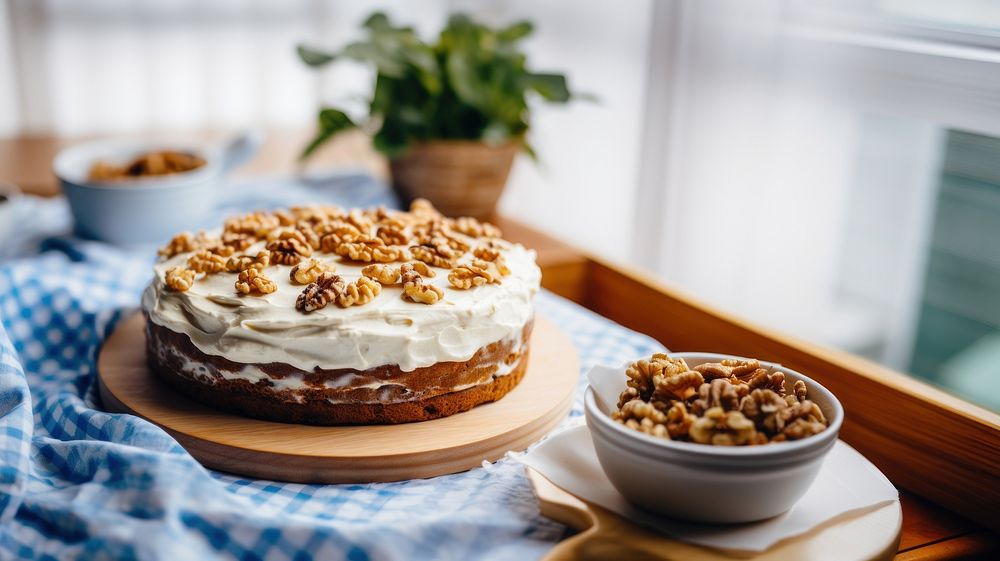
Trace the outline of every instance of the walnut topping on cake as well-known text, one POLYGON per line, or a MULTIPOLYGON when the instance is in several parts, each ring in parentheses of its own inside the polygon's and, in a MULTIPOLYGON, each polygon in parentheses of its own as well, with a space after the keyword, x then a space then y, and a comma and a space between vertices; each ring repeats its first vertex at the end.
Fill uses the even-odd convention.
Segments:
POLYGON ((339 207, 331 205, 311 205, 309 206, 294 206, 289 209, 292 216, 299 221, 315 225, 330 221, 345 216, 345 212, 339 207))
POLYGON ((303 232, 296 228, 285 226, 272 230, 267 234, 266 238, 268 242, 273 242, 278 240, 293 239, 305 245, 309 245, 307 238, 303 232))
POLYGON ((290 280, 297 284, 307 285, 316 281, 322 273, 333 272, 336 266, 313 259, 308 260, 301 262, 292 267, 289 273, 290 280))
POLYGON ((422 221, 427 221, 442 218, 442 215, 427 199, 419 198, 412 201, 410 208, 410 214, 416 219, 422 221))
POLYGON ((473 254, 476 259, 488 262, 494 266, 496 271, 502 276, 506 276, 510 274, 510 270, 507 265, 504 257, 498 248, 485 246, 473 249, 473 254))
POLYGON ((272 230, 280 225, 280 220, 275 214, 262 211, 257 211, 246 215, 234 217, 227 220, 224 224, 224 233, 231 234, 242 234, 257 237, 261 237, 265 236, 272 230))
POLYGON ((370 302, 381 293, 381 283, 363 276, 351 283, 346 283, 342 276, 327 272, 319 275, 315 282, 308 285, 298 297, 296 303, 297 309, 304 312, 311 312, 325 307, 332 302, 342 308, 365 305, 370 302))
POLYGON ((168 287, 178 292, 182 292, 190 289, 194 282, 196 273, 193 270, 182 267, 174 267, 167 270, 165 277, 165 282, 168 287))
POLYGON ((459 232, 474 237, 498 238, 502 236, 502 232, 495 226, 489 223, 480 222, 474 218, 468 217, 461 217, 454 220, 454 229, 459 232))
POLYGON ((253 268, 249 268, 240 272, 235 285, 235 289, 242 294, 268 294, 276 291, 277 286, 272 280, 267 278, 259 269, 253 268))
POLYGON ((223 256, 213 253, 208 250, 200 250, 187 259, 187 266, 195 272, 212 274, 226 270, 227 260, 223 256))
POLYGON ((379 226, 376 232, 376 236, 388 245, 406 245, 409 239, 407 235, 403 232, 402 228, 394 226, 379 226))
POLYGON ((492 283, 497 284, 501 282, 502 277, 510 274, 503 257, 497 249, 483 247, 475 249, 473 253, 476 258, 470 262, 458 266, 449 273, 448 280, 455 288, 466 290, 476 286, 492 283))
POLYGON ((182 253, 193 251, 196 247, 194 236, 189 232, 185 231, 173 237, 167 245, 158 250, 158 254, 162 257, 169 258, 182 253))
POLYGON ((272 252, 272 262, 285 265, 296 265, 304 258, 312 256, 312 249, 307 243, 295 237, 289 236, 290 237, 281 238, 271 242, 266 246, 268 250, 272 252))
POLYGON ((325 222, 318 224, 315 230, 320 237, 319 244, 319 249, 324 252, 334 253, 339 246, 343 243, 355 240, 361 236, 361 232, 354 226, 346 222, 339 220, 329 222, 325 222))
POLYGON ((270 264, 271 252, 265 249, 257 253, 256 256, 243 255, 233 256, 227 261, 226 266, 228 271, 237 273, 249 268, 263 269, 270 264))
POLYGON ((244 250, 250 246, 256 241, 255 237, 248 234, 233 232, 225 232, 220 239, 222 244, 232 248, 237 251, 241 251, 244 250))
POLYGON ((384 264, 373 264, 367 266, 362 269, 362 275, 386 285, 390 285, 398 283, 401 277, 400 268, 384 264))
POLYGON ((369 215, 373 213, 370 211, 366 213, 358 209, 353 209, 347 214, 346 221, 361 232, 366 233, 371 231, 374 225, 374 217, 369 215))
POLYGON ((318 277, 316 281, 308 285, 297 298, 296 303, 296 307, 299 311, 306 312, 310 312, 326 307, 330 301, 334 301, 339 293, 343 292, 346 284, 343 278, 339 275, 332 273, 323 273, 318 277))
POLYGON ((337 254, 355 261, 368 262, 389 262, 396 261, 402 258, 403 254, 401 250, 397 248, 389 246, 381 239, 376 237, 361 236, 351 241, 346 241, 337 246, 336 251, 337 254))
MULTIPOLYGON (((241 294, 264 294, 287 289, 287 283, 306 286, 295 305, 299 311, 312 312, 332 302, 341 307, 366 305, 379 297, 384 287, 392 287, 405 300, 431 305, 446 299, 446 289, 469 290, 502 283, 510 273, 504 254, 512 246, 501 239, 498 227, 469 217, 451 218, 441 215, 427 200, 415 199, 408 212, 380 208, 346 210, 330 205, 298 206, 287 210, 257 211, 227 219, 221 231, 213 235, 180 233, 158 252, 162 259, 180 267, 164 281, 174 291, 188 290, 197 279, 208 279, 207 275, 234 274, 232 281, 241 294), (436 268, 448 270, 447 283, 434 280, 436 268), (333 275, 335 260, 345 265, 341 275, 333 275), (274 282, 271 278, 283 279, 287 275, 288 281, 274 282), (278 267, 277 277, 268 272, 278 267)), ((761 379, 757 381, 763 388, 774 383, 761 379)))
POLYGON ((493 264, 480 260, 474 260, 473 262, 464 264, 452 269, 448 276, 449 283, 456 288, 464 290, 490 283, 499 282, 500 275, 493 264))
POLYGON ((321 248, 321 239, 317 231, 316 231, 309 222, 300 221, 296 227, 296 230, 301 234, 303 238, 313 251, 319 251, 321 248))
POLYGON ((224 257, 228 257, 233 254, 235 248, 225 243, 225 239, 209 236, 204 232, 200 232, 196 235, 193 235, 189 232, 182 232, 172 238, 168 244, 158 250, 158 255, 162 258, 167 259, 179 254, 188 253, 200 250, 206 250, 211 253, 224 257))
POLYGON ((368 303, 381 293, 381 284, 378 282, 367 277, 361 276, 354 282, 347 284, 341 292, 337 294, 336 301, 337 305, 344 308, 352 306, 360 306, 368 303))
POLYGON ((423 279, 414 266, 410 264, 404 264, 400 269, 403 286, 403 298, 416 302, 426 304, 434 304, 443 299, 443 292, 439 287, 424 283, 423 279))
POLYGON ((450 268, 454 266, 454 261, 458 257, 459 253, 450 246, 446 238, 442 237, 434 237, 429 242, 411 247, 410 250, 414 258, 435 267, 444 268, 450 268))
MULTIPOLYGON (((425 278, 434 278, 437 274, 428 265, 422 262, 418 261, 414 261, 404 264, 415 271, 420 275, 425 278)), ((401 267, 401 273, 402 271, 402 265, 401 267)))
POLYGON ((398 284, 401 280, 403 266, 407 266, 418 273, 421 277, 432 278, 437 274, 425 264, 419 261, 414 261, 401 266, 394 266, 383 264, 374 264, 366 266, 361 271, 362 275, 378 281, 384 285, 398 284))

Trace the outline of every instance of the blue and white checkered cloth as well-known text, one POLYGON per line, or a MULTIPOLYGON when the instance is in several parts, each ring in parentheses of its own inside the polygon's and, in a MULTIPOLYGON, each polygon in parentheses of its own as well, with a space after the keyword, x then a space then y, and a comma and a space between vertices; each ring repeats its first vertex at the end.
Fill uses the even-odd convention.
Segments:
MULTIPOLYGON (((63 199, 43 200, 28 197, 21 203, 15 238, 0 241, 5 255, 0 262, 0 559, 185 559, 296 560, 537 559, 566 533, 563 526, 541 517, 520 463, 507 459, 462 473, 422 480, 378 484, 310 485, 247 479, 205 469, 159 428, 134 416, 104 412, 94 390, 95 359, 103 341, 120 319, 136 309, 140 293, 150 277, 153 252, 148 248, 127 251, 71 237, 69 212, 63 199)), ((321 180, 269 179, 228 190, 240 197, 220 204, 218 219, 235 211, 325 200, 347 206, 394 204, 387 188, 363 176, 340 175, 321 180)), ((615 364, 657 350, 657 343, 544 291, 537 299, 537 312, 563 325, 577 347, 584 370, 597 362, 615 364)), ((581 410, 579 397, 567 424, 578 423, 581 410)))

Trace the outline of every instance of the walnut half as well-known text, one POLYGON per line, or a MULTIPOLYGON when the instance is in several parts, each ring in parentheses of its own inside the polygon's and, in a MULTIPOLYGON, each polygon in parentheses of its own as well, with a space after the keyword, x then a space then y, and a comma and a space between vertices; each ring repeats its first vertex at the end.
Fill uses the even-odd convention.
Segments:
MULTIPOLYGON (((619 407, 630 399, 637 398, 649 401, 655 389, 654 376, 660 376, 668 380, 673 376, 684 373, 689 370, 683 359, 675 359, 663 353, 654 353, 649 360, 641 359, 633 362, 626 370, 627 382, 627 388, 619 397, 619 407)), ((682 390, 682 395, 693 393, 698 385, 688 391, 690 384, 684 384, 684 390, 678 383, 675 387, 675 380, 669 380, 666 384, 664 391, 682 390)))
POLYGON ((728 446, 748 444, 757 442, 755 424, 738 411, 726 411, 719 407, 715 407, 706 411, 703 417, 696 419, 691 425, 689 431, 692 441, 704 444, 724 445, 728 446))
POLYGON ((227 258, 207 250, 200 250, 187 259, 187 266, 196 272, 210 274, 221 272, 227 270, 227 258))
POLYGON ((292 267, 289 273, 289 277, 292 282, 298 284, 307 285, 316 281, 321 274, 334 271, 335 267, 331 264, 325 263, 315 259, 310 259, 300 262, 292 267))
POLYGON ((384 264, 372 264, 364 267, 360 273, 364 276, 377 281, 384 285, 391 285, 399 283, 401 279, 403 266, 408 267, 423 277, 432 278, 436 275, 424 262, 415 261, 399 266, 395 266, 384 264))
POLYGON ((194 283, 196 271, 182 267, 172 267, 166 271, 165 278, 165 282, 168 287, 176 291, 181 292, 189 290, 194 283))
POLYGON ((363 276, 377 281, 382 284, 389 285, 398 283, 401 277, 400 268, 395 266, 383 264, 371 264, 363 268, 361 272, 363 276))
POLYGON ((331 301, 335 301, 339 293, 343 292, 346 285, 344 280, 341 276, 334 273, 322 273, 315 281, 307 286, 297 298, 296 303, 296 309, 303 312, 311 312, 323 308, 328 305, 331 301))
POLYGON ((632 399, 622 405, 619 410, 612 414, 613 419, 624 424, 628 427, 650 435, 670 439, 667 423, 667 415, 649 403, 640 399, 632 399))
POLYGON ((423 279, 412 264, 407 263, 401 266, 401 280, 403 284, 403 298, 416 302, 430 305, 438 302, 443 299, 444 294, 442 290, 436 286, 424 283, 423 279))
POLYGON ((352 306, 359 306, 364 305, 372 301, 381 291, 381 285, 378 281, 362 276, 355 281, 346 285, 336 296, 336 303, 339 307, 346 308, 352 306))
POLYGON ((184 231, 173 237, 167 245, 158 250, 158 254, 164 258, 169 258, 179 254, 193 251, 196 247, 195 237, 189 232, 184 231))
POLYGON ((265 249, 258 252, 256 256, 252 257, 248 255, 240 255, 230 257, 226 264, 227 270, 231 272, 239 272, 249 268, 262 269, 270 265, 271 252, 265 249))
POLYGON ((421 261, 435 267, 444 268, 453 268, 454 262, 459 256, 454 249, 450 247, 446 239, 442 237, 437 237, 432 239, 428 243, 412 246, 410 249, 414 259, 421 261))
POLYGON ((295 237, 287 237, 270 242, 266 247, 271 253, 271 260, 273 263, 286 265, 296 265, 304 258, 312 256, 312 248, 306 243, 295 237))
POLYGON ((378 262, 382 263, 400 260, 403 256, 402 251, 398 248, 386 245, 384 241, 380 239, 367 236, 361 236, 351 241, 347 241, 340 244, 336 249, 336 253, 341 256, 355 261, 368 262, 378 262))
POLYGON ((502 274, 493 262, 476 259, 470 263, 464 264, 452 269, 447 278, 453 287, 460 289, 466 289, 487 284, 495 284, 500 283, 502 274))
POLYGON ((235 289, 242 294, 268 294, 276 291, 277 287, 276 283, 266 277, 259 269, 253 268, 249 268, 240 272, 235 283, 235 289))

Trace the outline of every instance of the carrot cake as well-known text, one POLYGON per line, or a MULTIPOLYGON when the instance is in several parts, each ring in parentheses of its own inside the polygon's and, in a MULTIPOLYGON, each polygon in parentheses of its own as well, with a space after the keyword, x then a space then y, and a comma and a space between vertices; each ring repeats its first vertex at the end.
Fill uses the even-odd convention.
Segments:
POLYGON ((143 294, 148 362, 154 373, 166 383, 201 402, 248 416, 269 420, 322 425, 403 423, 447 416, 504 397, 524 376, 540 274, 533 251, 503 240, 497 227, 469 218, 446 218, 421 199, 407 213, 383 208, 349 211, 331 206, 309 206, 237 216, 227 220, 221 230, 196 235, 181 233, 161 250, 154 278, 143 294))

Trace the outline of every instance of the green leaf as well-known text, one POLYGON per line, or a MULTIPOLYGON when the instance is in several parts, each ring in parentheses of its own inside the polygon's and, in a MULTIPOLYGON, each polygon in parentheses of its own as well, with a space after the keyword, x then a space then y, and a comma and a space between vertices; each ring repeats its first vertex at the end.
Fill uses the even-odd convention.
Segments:
POLYGON ((342 111, 331 108, 322 109, 318 116, 319 126, 319 130, 317 134, 300 156, 300 160, 306 159, 317 149, 337 134, 346 130, 351 129, 356 127, 355 123, 342 111))
POLYGON ((422 127, 426 121, 423 113, 419 108, 412 106, 405 106, 398 109, 394 114, 402 124, 416 128, 422 127))
POLYGON ((325 131, 330 131, 335 133, 344 130, 357 127, 347 114, 340 110, 333 108, 324 108, 319 115, 319 120, 320 128, 325 131))
POLYGON ((512 42, 517 41, 533 33, 534 27, 532 23, 528 21, 522 21, 511 25, 506 28, 501 30, 497 33, 497 37, 500 41, 507 42, 512 42))
POLYGON ((384 30, 391 29, 391 25, 388 18, 384 12, 374 12, 363 22, 362 27, 373 30, 384 30))
POLYGON ((382 74, 377 75, 373 94, 370 105, 370 110, 372 114, 383 114, 388 112, 394 103, 395 92, 396 88, 396 80, 382 74))
POLYGON ((521 146, 522 150, 535 162, 539 161, 537 153, 531 144, 526 141, 522 139, 521 146))
POLYGON ((485 108, 488 103, 490 92, 477 73, 477 64, 467 52, 455 51, 448 56, 446 63, 450 84, 461 101, 478 108, 485 108))
POLYGON ((459 13, 455 13, 450 16, 445 31, 462 31, 475 26, 475 25, 467 14, 459 13))
POLYGON ((373 138, 373 145, 376 150, 389 157, 397 155, 401 153, 407 148, 408 144, 404 130, 400 127, 395 122, 386 120, 373 138))
POLYGON ((323 66, 335 60, 336 56, 332 54, 313 49, 303 45, 297 45, 297 53, 300 59, 308 66, 317 67, 323 66))
POLYGON ((319 131, 316 135, 299 156, 299 161, 304 161, 317 149, 331 138, 334 134, 323 131, 319 131))
POLYGON ((483 141, 489 144, 501 144, 507 141, 510 137, 509 130, 505 123, 498 121, 493 121, 484 128, 481 136, 483 141))
POLYGON ((406 70, 404 62, 395 57, 385 46, 370 42, 356 42, 345 46, 343 50, 343 55, 358 61, 371 63, 375 66, 378 72, 394 78, 399 78, 403 76, 406 70))
POLYGON ((404 54, 407 60, 412 66, 416 72, 421 83, 426 90, 433 94, 439 92, 442 87, 438 62, 432 50, 422 45, 418 47, 409 47, 404 50, 404 54))
POLYGON ((543 97, 546 101, 564 103, 569 101, 571 97, 565 76, 557 74, 526 73, 523 80, 525 88, 533 90, 543 97))

